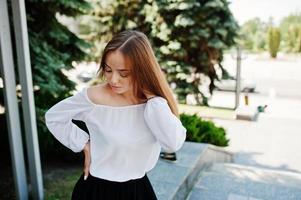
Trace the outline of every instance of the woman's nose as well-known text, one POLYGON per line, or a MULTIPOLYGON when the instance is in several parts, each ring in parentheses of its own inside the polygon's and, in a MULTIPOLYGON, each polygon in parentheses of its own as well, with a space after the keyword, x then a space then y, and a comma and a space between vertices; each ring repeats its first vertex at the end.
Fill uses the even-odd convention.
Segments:
POLYGON ((113 73, 111 80, 112 83, 118 83, 119 81, 119 77, 117 73, 113 73))

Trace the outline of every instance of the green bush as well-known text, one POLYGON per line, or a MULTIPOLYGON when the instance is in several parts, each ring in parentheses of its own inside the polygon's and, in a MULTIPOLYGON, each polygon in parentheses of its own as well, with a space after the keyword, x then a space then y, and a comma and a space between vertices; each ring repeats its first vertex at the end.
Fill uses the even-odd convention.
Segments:
POLYGON ((300 53, 301 51, 301 12, 297 12, 289 15, 283 18, 280 23, 279 26, 281 34, 281 45, 280 49, 281 49, 286 52, 293 53, 300 53))
POLYGON ((279 52, 280 41, 280 37, 281 37, 279 28, 271 27, 270 27, 268 31, 268 39, 269 51, 272 58, 276 58, 277 56, 278 50, 279 52))
POLYGON ((289 27, 288 36, 288 41, 289 47, 292 53, 293 52, 301 52, 301 25, 292 25, 289 27))
POLYGON ((182 123, 187 130, 187 136, 186 141, 189 141, 203 143, 208 143, 219 146, 228 146, 229 139, 226 138, 226 133, 225 129, 221 127, 217 127, 212 121, 208 121, 204 120, 195 114, 194 115, 190 115, 183 113, 184 114, 180 114, 180 119, 182 123))

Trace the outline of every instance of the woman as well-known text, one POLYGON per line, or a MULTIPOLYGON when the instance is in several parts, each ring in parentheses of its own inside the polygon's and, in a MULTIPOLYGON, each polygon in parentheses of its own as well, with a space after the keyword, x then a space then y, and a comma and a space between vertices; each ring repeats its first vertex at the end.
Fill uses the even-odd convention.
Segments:
POLYGON ((157 198, 146 173, 152 169, 158 160, 161 148, 166 152, 174 152, 180 149, 186 139, 186 130, 179 119, 177 105, 172 93, 156 59, 148 39, 143 33, 136 31, 124 31, 114 36, 110 42, 105 47, 99 68, 100 76, 105 78, 105 82, 96 86, 86 87, 76 94, 61 101, 49 109, 45 115, 47 127, 57 140, 75 152, 84 151, 85 161, 83 173, 77 182, 72 193, 72 199, 80 200, 84 199, 121 200, 153 200, 157 198), (72 123, 72 119, 84 121, 89 131, 89 135, 72 123))

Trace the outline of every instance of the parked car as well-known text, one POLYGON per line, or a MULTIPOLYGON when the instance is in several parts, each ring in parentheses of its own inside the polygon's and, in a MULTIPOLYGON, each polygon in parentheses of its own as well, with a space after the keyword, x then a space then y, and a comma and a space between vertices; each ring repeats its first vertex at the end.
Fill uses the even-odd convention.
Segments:
POLYGON ((87 82, 91 80, 91 79, 95 77, 95 72, 83 72, 79 74, 78 73, 77 77, 79 80, 83 82, 87 82))
MULTIPOLYGON (((215 85, 218 90, 227 91, 235 91, 236 89, 236 79, 222 79, 221 81, 217 81, 216 80, 215 85)), ((250 80, 241 79, 241 91, 244 92, 255 92, 256 87, 256 83, 254 81, 250 80)))

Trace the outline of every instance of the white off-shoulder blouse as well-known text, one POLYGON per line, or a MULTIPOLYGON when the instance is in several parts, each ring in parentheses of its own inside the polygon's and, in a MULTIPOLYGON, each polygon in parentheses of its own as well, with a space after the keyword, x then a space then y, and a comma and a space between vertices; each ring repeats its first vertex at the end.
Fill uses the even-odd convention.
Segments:
POLYGON ((123 182, 132 179, 141 178, 154 167, 158 160, 161 148, 166 152, 175 152, 179 150, 183 144, 186 138, 186 129, 181 122, 171 111, 165 98, 158 96, 149 99, 146 103, 124 106, 116 106, 96 104, 91 101, 87 94, 87 86, 75 94, 57 103, 48 110, 45 115, 46 124, 49 130, 57 140, 74 152, 81 152, 89 139, 90 141, 91 162, 90 169, 90 174, 93 176, 113 181, 123 182), (84 121, 89 131, 89 135, 72 122, 72 119, 84 121))

